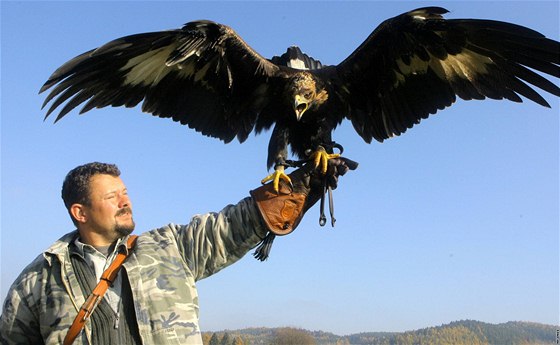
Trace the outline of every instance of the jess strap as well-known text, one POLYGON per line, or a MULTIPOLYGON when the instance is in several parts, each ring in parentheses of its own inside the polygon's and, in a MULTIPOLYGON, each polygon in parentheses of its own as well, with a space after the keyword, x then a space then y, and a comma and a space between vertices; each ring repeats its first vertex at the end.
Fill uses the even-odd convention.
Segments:
POLYGON ((127 242, 127 252, 119 252, 111 264, 103 273, 99 282, 92 292, 81 307, 78 313, 64 339, 63 345, 71 345, 82 330, 95 309, 102 299, 108 288, 114 281, 123 263, 134 247, 138 236, 131 234, 127 242))

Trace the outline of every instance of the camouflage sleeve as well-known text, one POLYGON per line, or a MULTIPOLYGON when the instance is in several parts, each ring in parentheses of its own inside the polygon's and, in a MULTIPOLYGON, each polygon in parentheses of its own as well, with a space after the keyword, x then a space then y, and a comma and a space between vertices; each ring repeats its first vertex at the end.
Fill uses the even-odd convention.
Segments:
POLYGON ((229 205, 219 212, 194 216, 188 225, 175 226, 180 250, 187 264, 194 275, 195 280, 199 280, 209 276, 237 261, 258 244, 267 232, 266 228, 254 202, 251 198, 245 198, 235 205, 229 205))
POLYGON ((43 344, 38 319, 38 301, 34 300, 34 295, 32 291, 32 287, 37 279, 37 273, 25 269, 20 276, 14 283, 10 289, 4 303, 2 314, 0 317, 0 344, 43 344))

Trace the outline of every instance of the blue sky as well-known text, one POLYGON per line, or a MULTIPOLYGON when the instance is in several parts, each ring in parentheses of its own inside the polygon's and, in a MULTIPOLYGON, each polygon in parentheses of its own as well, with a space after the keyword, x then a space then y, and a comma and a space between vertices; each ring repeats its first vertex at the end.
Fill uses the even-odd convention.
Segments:
MULTIPOLYGON (((335 193, 337 223, 335 228, 318 226, 318 207, 312 208, 295 233, 276 240, 270 259, 262 264, 249 256, 216 275, 198 283, 203 331, 260 326, 292 326, 344 334, 369 331, 404 331, 465 319, 496 323, 517 320, 559 324, 559 100, 546 94, 551 110, 527 102, 520 104, 501 101, 459 102, 399 137, 382 143, 365 144, 348 123, 338 128, 333 137, 345 146, 345 155, 361 163, 358 170, 344 177, 335 193)), ((325 64, 337 64, 350 54, 382 20, 421 6, 436 5, 450 9, 449 18, 489 18, 518 23, 559 39, 559 5, 557 1, 423 2, 1 2, 1 14, 1 148, 1 302, 14 278, 35 256, 73 227, 59 196, 62 179, 70 168, 94 160, 118 163, 133 200, 138 233, 172 222, 187 223, 193 214, 218 210, 245 197, 266 173, 266 147, 270 132, 249 138, 242 146, 236 142, 226 145, 167 120, 155 118, 134 109, 115 108, 92 111, 81 117, 74 112, 55 125, 43 119, 41 85, 55 69, 75 55, 127 34, 176 28, 191 20, 209 19, 230 25, 256 50, 267 57, 283 53, 288 45, 296 45, 325 64)))

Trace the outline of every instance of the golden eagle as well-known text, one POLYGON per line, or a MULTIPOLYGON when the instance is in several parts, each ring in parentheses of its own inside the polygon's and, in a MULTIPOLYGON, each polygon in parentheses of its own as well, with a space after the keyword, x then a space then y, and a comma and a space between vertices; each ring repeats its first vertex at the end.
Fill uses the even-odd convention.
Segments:
POLYGON ((209 21, 196 21, 185 24, 181 29, 132 35, 117 39, 74 58, 56 70, 42 87, 41 92, 53 87, 43 106, 53 100, 46 117, 65 102, 55 122, 80 104, 86 102, 80 113, 107 106, 133 107, 142 102, 142 111, 161 117, 168 117, 206 135, 228 142, 236 138, 243 143, 252 131, 258 133, 274 125, 268 151, 268 168, 275 166, 274 180, 281 178, 288 156, 288 145, 297 157, 305 158, 309 151, 314 152, 318 162, 333 151, 332 131, 345 119, 350 119, 357 133, 369 144, 373 139, 380 141, 401 134, 430 115, 454 103, 457 96, 466 100, 492 98, 522 102, 522 96, 543 106, 551 107, 529 84, 560 97, 560 88, 534 70, 559 78, 560 43, 526 27, 498 21, 471 19, 443 19, 446 9, 438 7, 425 7, 405 13, 385 21, 348 57, 337 66, 325 66, 292 47, 283 55, 269 60, 260 55, 247 44, 228 26, 209 21))

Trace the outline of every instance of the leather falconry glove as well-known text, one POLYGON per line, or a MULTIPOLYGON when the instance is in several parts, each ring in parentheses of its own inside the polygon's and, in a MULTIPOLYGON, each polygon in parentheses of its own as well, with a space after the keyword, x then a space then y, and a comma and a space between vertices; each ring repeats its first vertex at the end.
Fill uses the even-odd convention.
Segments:
POLYGON ((342 156, 328 160, 327 174, 323 175, 318 171, 313 163, 309 163, 289 174, 292 185, 282 180, 280 181, 278 194, 274 189, 271 182, 250 192, 268 228, 269 232, 257 247, 253 255, 256 259, 263 261, 267 259, 274 239, 276 235, 286 235, 292 232, 297 227, 306 211, 314 205, 325 194, 325 186, 336 189, 338 182, 338 177, 343 175, 349 170, 355 170, 359 164, 342 156))

